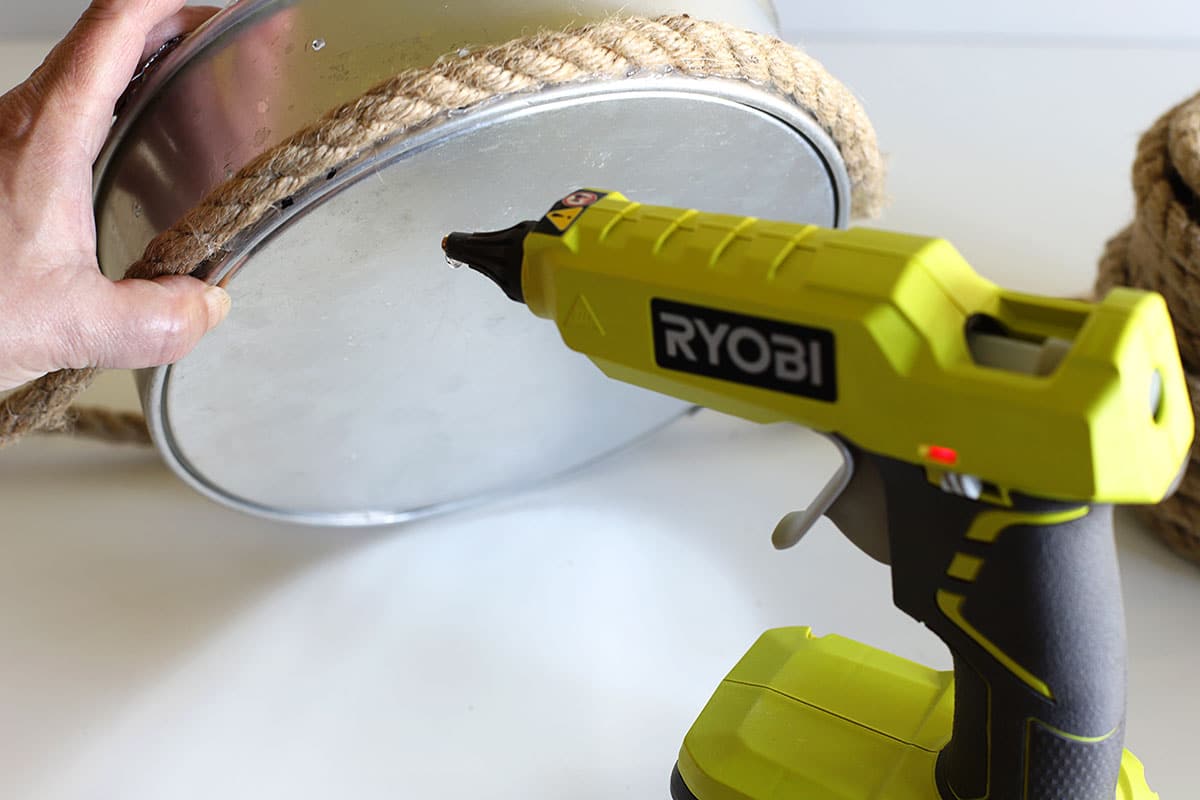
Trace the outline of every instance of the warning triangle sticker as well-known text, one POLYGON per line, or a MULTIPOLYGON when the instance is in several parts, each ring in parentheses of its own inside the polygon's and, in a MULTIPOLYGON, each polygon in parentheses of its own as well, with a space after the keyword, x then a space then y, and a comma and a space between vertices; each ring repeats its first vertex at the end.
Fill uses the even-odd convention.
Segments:
POLYGON ((564 232, 575 220, 584 209, 583 207, 576 207, 574 208, 565 208, 552 210, 546 215, 546 219, 550 221, 560 232, 564 232))
POLYGON ((597 333, 603 337, 605 332, 588 301, 583 295, 579 295, 570 309, 564 322, 564 327, 574 329, 582 333, 597 333))

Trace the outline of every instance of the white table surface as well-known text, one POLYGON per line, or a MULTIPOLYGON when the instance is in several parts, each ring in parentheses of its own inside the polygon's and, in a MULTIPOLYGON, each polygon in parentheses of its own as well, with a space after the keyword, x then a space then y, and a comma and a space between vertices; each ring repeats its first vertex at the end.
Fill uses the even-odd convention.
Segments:
MULTIPOLYGON (((757 427, 705 412, 580 475, 485 508, 382 531, 311 530, 260 521, 212 504, 178 482, 151 453, 72 441, 32 440, 0 455, 0 796, 10 798, 170 798, 665 798, 667 776, 682 736, 720 678, 764 628, 797 623, 847 635, 938 667, 949 666, 941 644, 890 605, 889 575, 824 523, 791 552, 775 553, 767 538, 780 514, 805 504, 834 467, 832 449, 802 429, 757 427)), ((864 99, 890 158, 892 207, 880 225, 948 236, 987 276, 1016 288, 1059 294, 1086 290, 1101 245, 1131 214, 1127 173, 1138 133, 1168 106, 1200 87, 1200 53, 1195 49, 858 38, 846 35, 804 43, 864 99)), ((1200 570, 1173 557, 1124 512, 1117 519, 1131 647, 1128 739, 1164 800, 1194 797, 1200 570)), ((47 43, 0 45, 0 85, 13 85, 40 59, 47 43)), ((91 399, 135 405, 130 378, 119 373, 104 378, 91 399)))

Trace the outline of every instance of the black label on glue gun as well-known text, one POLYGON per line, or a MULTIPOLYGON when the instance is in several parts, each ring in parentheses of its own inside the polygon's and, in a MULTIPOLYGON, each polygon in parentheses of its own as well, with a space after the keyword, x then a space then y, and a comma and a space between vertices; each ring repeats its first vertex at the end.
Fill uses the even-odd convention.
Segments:
POLYGON ((656 361, 660 367, 797 395, 829 402, 837 400, 835 340, 832 331, 661 299, 652 299, 651 305, 656 361))

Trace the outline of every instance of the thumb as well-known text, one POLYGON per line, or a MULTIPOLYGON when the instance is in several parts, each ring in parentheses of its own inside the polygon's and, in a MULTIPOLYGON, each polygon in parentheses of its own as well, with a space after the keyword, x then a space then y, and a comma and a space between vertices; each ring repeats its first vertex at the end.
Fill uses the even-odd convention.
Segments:
POLYGON ((189 353, 203 335, 220 323, 228 313, 232 301, 224 289, 187 276, 167 276, 150 280, 130 279, 114 282, 101 278, 106 287, 97 295, 90 296, 85 307, 77 309, 69 325, 71 329, 64 338, 66 367, 95 366, 105 368, 141 368, 173 363, 189 353))

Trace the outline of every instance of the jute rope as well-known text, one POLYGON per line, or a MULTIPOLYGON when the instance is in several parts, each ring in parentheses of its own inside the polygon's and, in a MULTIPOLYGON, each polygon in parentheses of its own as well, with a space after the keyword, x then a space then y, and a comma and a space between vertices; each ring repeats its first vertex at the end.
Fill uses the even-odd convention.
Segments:
MULTIPOLYGON (((680 15, 655 19, 615 19, 561 32, 549 32, 497 46, 445 56, 431 67, 406 71, 372 88, 357 99, 334 110, 246 166, 151 243, 125 276, 141 278, 190 273, 237 247, 238 236, 269 215, 277 214, 287 199, 348 163, 357 155, 391 139, 440 121, 450 111, 470 108, 495 97, 574 82, 623 79, 637 75, 670 72, 687 77, 731 79, 756 83, 807 110, 839 147, 852 182, 852 212, 859 217, 873 215, 882 202, 882 164, 871 125, 856 98, 816 61, 776 38, 680 15)), ((0 404, 0 448, 34 431, 69 431, 123 441, 148 441, 144 425, 135 418, 70 407, 75 397, 94 380, 96 368, 54 372, 16 391, 0 404)))
MULTIPOLYGON (((1132 171, 1137 210, 1132 224, 1109 241, 1101 260, 1096 289, 1099 296, 1117 284, 1156 290, 1164 296, 1171 311, 1194 411, 1200 418, 1200 313, 1196 313, 1200 292, 1200 93, 1165 113, 1141 138, 1132 171)), ((1200 445, 1193 446, 1187 474, 1176 495, 1145 513, 1157 531, 1180 554, 1200 563, 1200 445)))

